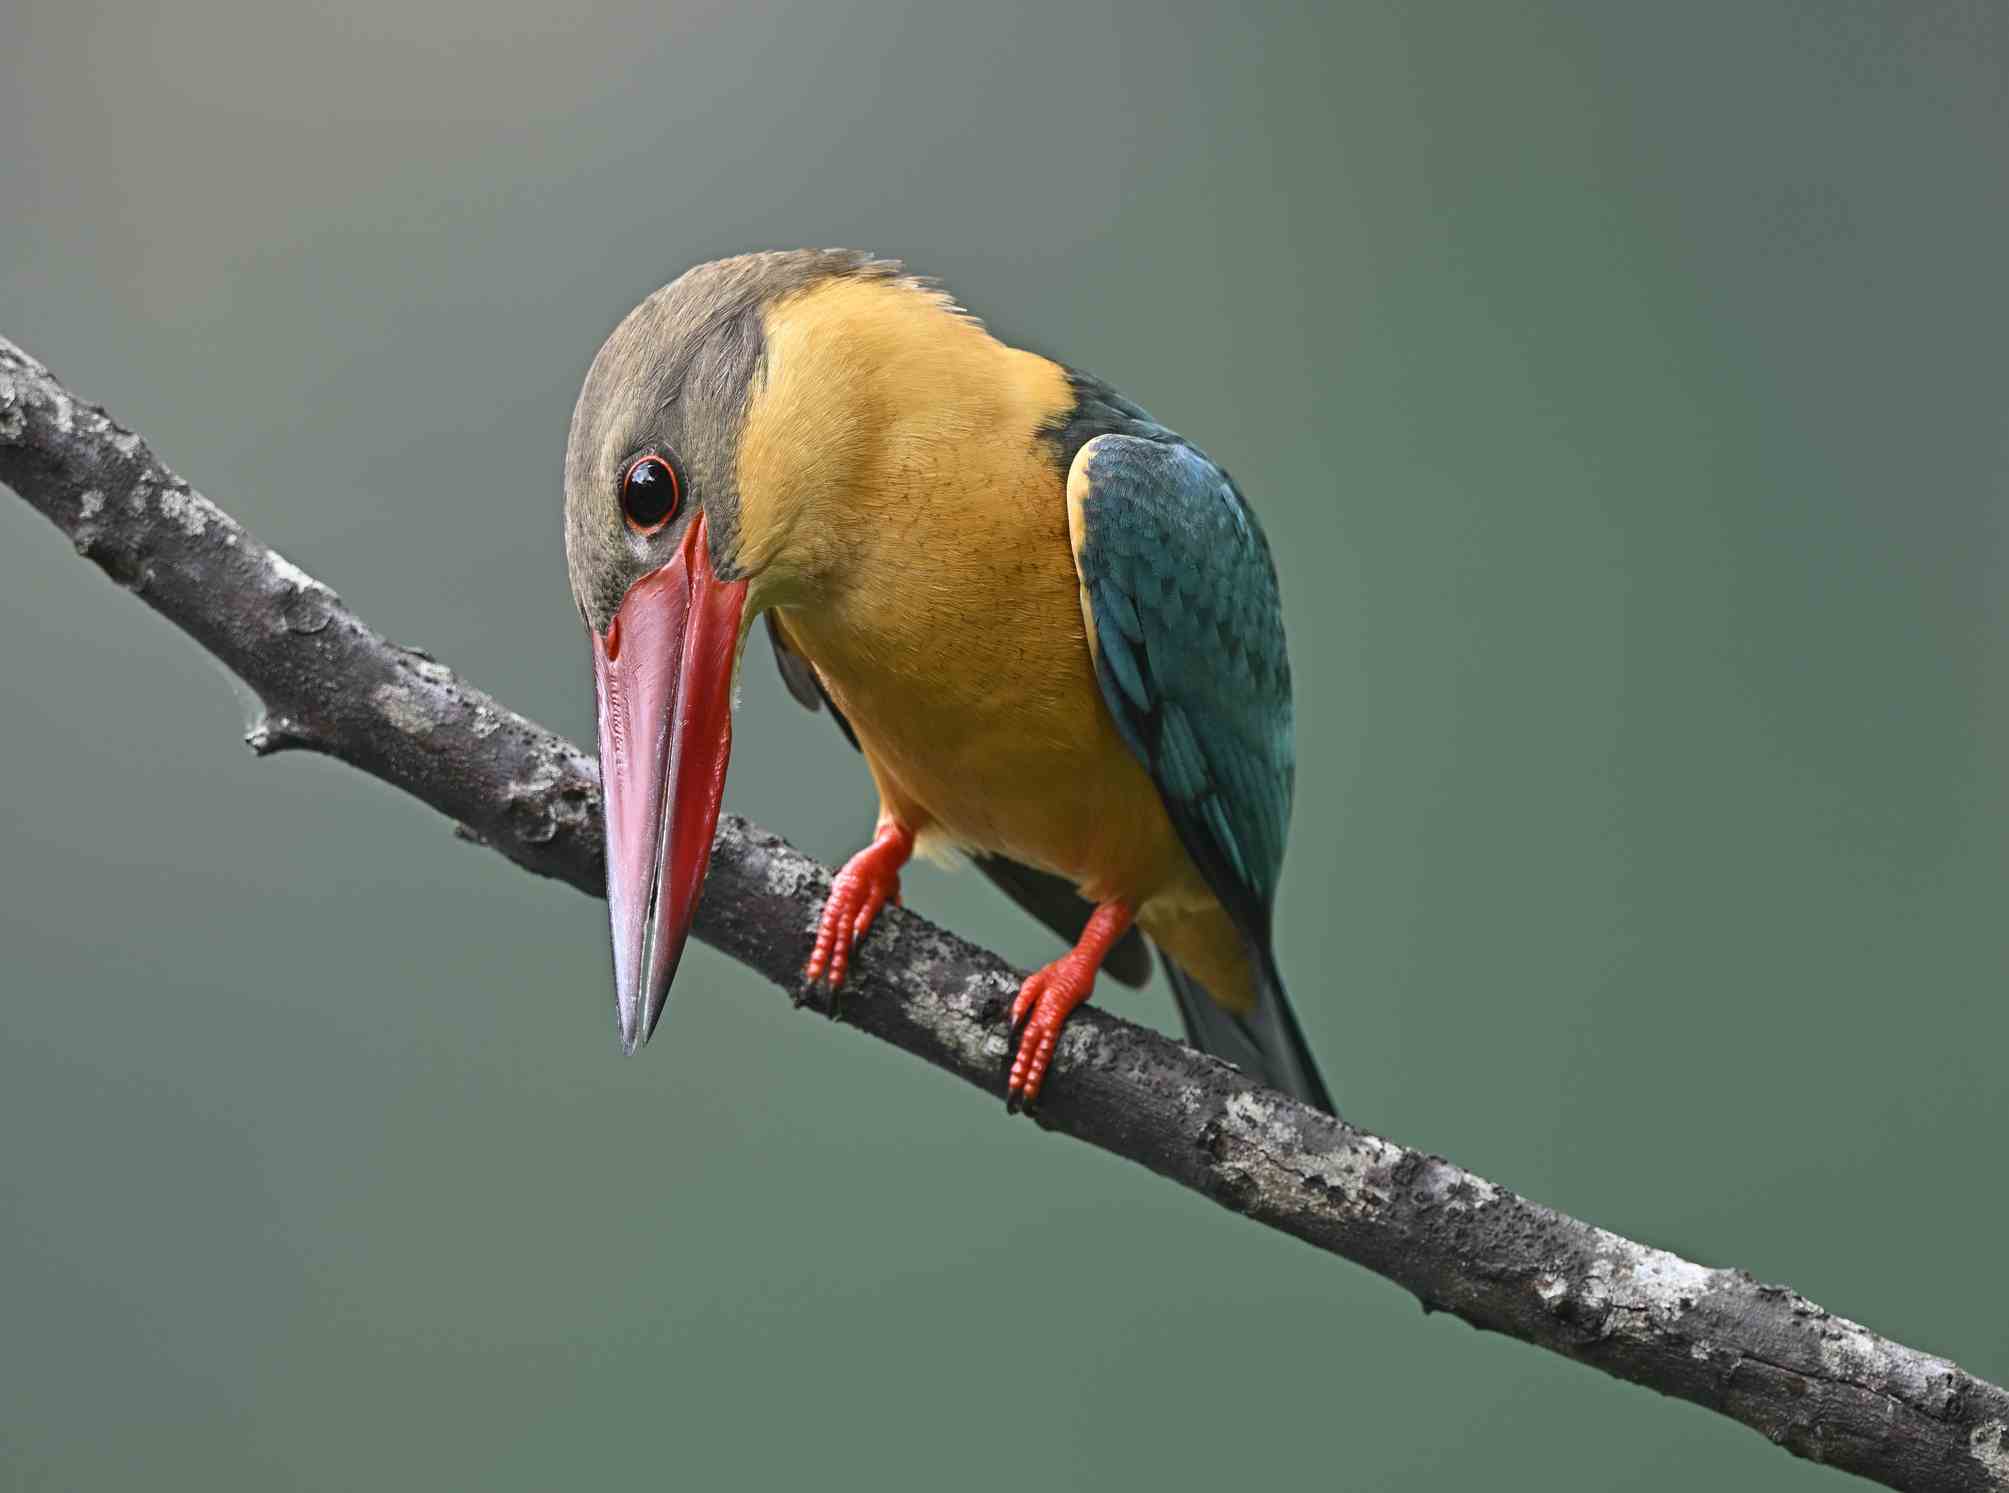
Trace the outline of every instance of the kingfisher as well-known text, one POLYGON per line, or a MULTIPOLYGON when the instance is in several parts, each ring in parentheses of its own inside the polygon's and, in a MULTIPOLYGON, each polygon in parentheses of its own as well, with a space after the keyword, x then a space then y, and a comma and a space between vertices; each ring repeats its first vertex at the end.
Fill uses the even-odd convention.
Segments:
POLYGON ((564 476, 568 577, 594 656, 617 1017, 630 1054, 658 1025, 701 893, 730 757, 735 674, 759 617, 788 691, 810 710, 826 709, 863 759, 879 798, 875 835, 835 876, 802 978, 837 990, 911 856, 964 856, 1072 947, 1024 981, 1011 1010, 1003 1088, 1011 1110, 1037 1100, 1064 1024, 1104 970, 1131 985, 1146 981, 1155 944, 1193 1044, 1324 1110, 1334 1109, 1286 996, 1271 936, 1294 781, 1292 692, 1275 568, 1257 516, 1225 469, 1099 379, 998 339, 940 287, 890 260, 838 249, 746 254, 696 266, 640 303, 609 335, 589 367, 570 424, 564 476))

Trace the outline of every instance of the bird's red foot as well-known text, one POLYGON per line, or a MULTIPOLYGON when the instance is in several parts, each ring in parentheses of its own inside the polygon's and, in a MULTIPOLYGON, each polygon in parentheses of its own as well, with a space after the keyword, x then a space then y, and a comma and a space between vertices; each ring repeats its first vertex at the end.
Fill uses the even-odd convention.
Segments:
POLYGON ((882 822, 871 845, 853 855, 834 879, 832 891, 823 909, 813 950, 803 974, 809 985, 826 976, 833 993, 843 984, 852 952, 888 901, 898 902, 900 895, 899 871, 913 854, 914 833, 896 823, 882 822))
POLYGON ((1007 1111, 1012 1112, 1036 1100, 1051 1063, 1061 1030, 1072 1011, 1088 999, 1105 956, 1131 925, 1132 911, 1119 901, 1101 904, 1089 920, 1074 950, 1026 978, 1011 1010, 1006 1054, 1010 1064, 1006 1087, 1007 1111))

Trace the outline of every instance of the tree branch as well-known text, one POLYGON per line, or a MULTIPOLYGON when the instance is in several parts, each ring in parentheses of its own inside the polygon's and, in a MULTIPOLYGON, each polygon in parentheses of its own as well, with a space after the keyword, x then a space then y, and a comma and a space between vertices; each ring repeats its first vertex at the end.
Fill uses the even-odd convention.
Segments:
MULTIPOLYGON (((1942 1359, 1898 1344, 1740 1271, 1707 1268, 1534 1204, 1446 1162, 1364 1132, 1258 1086, 1227 1064, 1087 1007, 1067 1024, 1036 1122, 1138 1163, 1243 1215, 1363 1265, 1412 1291, 1423 1304, 1735 1418, 1797 1454, 1904 1489, 2009 1490, 2009 1394, 1942 1359)), ((332 591, 266 547, 159 462, 138 436, 72 396, 37 362, 0 337, 0 478, 59 527, 82 554, 213 653, 255 690, 264 712, 246 740, 260 754, 300 748, 335 756, 414 795, 523 868, 604 894, 598 773, 587 755, 464 683, 425 654, 390 643, 347 610, 332 591)), ((1004 1015, 1020 976, 996 957, 897 908, 887 908, 852 971, 840 1019, 997 1096, 1005 1047, 1004 1015)), ((773 835, 731 815, 722 820, 695 929, 700 938, 794 994, 829 874, 773 835)))

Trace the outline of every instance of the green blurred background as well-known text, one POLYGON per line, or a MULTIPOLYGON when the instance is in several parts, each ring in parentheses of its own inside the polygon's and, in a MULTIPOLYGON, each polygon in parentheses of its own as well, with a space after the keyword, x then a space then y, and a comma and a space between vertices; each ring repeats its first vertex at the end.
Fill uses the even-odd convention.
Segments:
MULTIPOLYGON (((197 3, 143 7, 12 0, 0 27, 0 326, 395 639, 425 646, 515 707, 590 741, 590 678, 560 559, 559 467, 572 396, 599 339, 635 300, 694 261, 753 247, 842 244, 904 256, 1000 329, 1108 377, 1228 464, 1263 513, 1278 553, 1296 660, 1301 771, 1280 938, 1306 1026, 1353 1119, 1619 1231, 1773 1279, 1998 1381, 2009 1379, 2003 1124, 2009 1048, 2008 12, 1991 3, 1134 5, 197 3)), ((0 502, 0 1479, 14 1487, 1037 1486, 1662 1489, 1837 1486, 1728 1422, 1436 1316, 1387 1284, 1028 1125, 918 1064, 814 1019, 707 949, 691 954, 656 1043, 628 1062, 614 1040, 602 907, 455 841, 438 818, 339 765, 244 751, 242 691, 9 496, 0 502)), ((729 804, 834 861, 868 833, 873 805, 858 758, 785 697, 762 650, 750 653, 729 804)), ((1049 956, 1044 936, 975 876, 920 870, 909 902, 1026 962, 1049 956)), ((1169 1027, 1160 989, 1108 1004, 1169 1027)))

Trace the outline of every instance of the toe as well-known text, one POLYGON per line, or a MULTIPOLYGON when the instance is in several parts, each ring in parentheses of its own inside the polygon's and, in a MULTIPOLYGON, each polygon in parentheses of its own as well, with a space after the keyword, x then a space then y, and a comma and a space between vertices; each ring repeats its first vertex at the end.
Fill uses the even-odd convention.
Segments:
POLYGON ((864 937, 887 902, 890 889, 883 885, 874 885, 865 891, 862 902, 852 921, 850 932, 854 943, 864 937))
POLYGON ((827 973, 833 986, 841 982, 847 965, 852 937, 851 922, 854 915, 849 887, 839 878, 821 912, 814 948, 804 972, 806 980, 813 982, 827 973))
POLYGON ((1035 1023, 1024 1035, 1014 1060, 1008 1084, 1008 1099, 1014 1099, 1020 1104, 1028 1103, 1036 1098, 1053 1050, 1052 1037, 1035 1023))
POLYGON ((1040 974, 1034 974, 1024 982, 1011 1007, 1008 1026, 1014 1039, 1038 1000, 1042 984, 1040 974))
POLYGON ((847 975, 854 941, 850 928, 840 923, 835 933, 833 949, 828 972, 828 983, 833 990, 842 985, 847 975))

